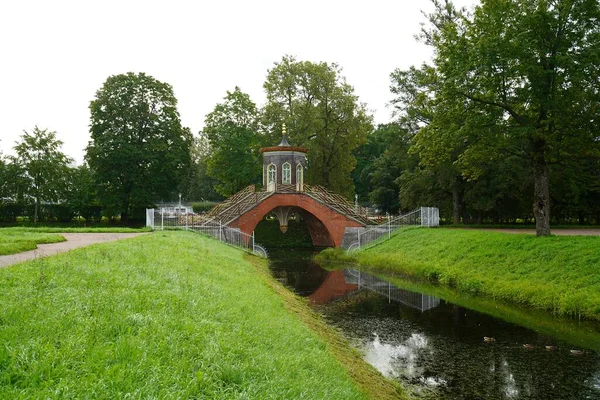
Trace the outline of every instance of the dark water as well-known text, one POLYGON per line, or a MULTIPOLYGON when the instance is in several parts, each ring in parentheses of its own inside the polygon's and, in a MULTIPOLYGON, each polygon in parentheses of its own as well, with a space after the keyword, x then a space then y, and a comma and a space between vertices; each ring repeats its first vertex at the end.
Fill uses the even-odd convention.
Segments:
MULTIPOLYGON (((429 399, 600 399, 600 356, 597 345, 600 341, 600 329, 594 324, 555 319, 550 315, 536 317, 532 321, 539 321, 540 330, 528 319, 528 327, 450 303, 440 298, 419 293, 412 284, 410 292, 385 280, 355 269, 328 271, 311 262, 312 252, 287 251, 283 252, 271 252, 271 271, 276 278, 309 300, 323 314, 330 323, 340 328, 361 352, 366 360, 386 376, 399 380, 414 398, 429 399), (583 350, 584 355, 575 355, 570 350, 583 350), (486 342, 483 337, 494 337, 494 342, 486 342), (556 346, 549 351, 545 346, 556 346)), ((514 313, 522 316, 523 310, 515 309, 514 313)))

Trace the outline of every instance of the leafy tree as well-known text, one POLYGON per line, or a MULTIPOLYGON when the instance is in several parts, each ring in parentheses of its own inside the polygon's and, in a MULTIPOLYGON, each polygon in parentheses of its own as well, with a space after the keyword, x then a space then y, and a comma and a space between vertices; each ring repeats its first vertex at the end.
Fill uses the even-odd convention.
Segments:
POLYGON ((466 128, 464 113, 461 101, 451 94, 440 89, 441 78, 435 69, 427 65, 423 65, 419 70, 413 67, 407 71, 397 70, 391 74, 392 81, 391 90, 397 97, 391 102, 395 105, 400 124, 415 133, 409 153, 419 155, 421 168, 428 169, 434 174, 418 174, 414 177, 435 177, 437 189, 451 196, 452 206, 453 223, 460 224, 461 206, 464 193, 465 179, 458 163, 460 157, 470 140, 466 128))
POLYGON ((349 197, 355 192, 351 174, 356 165, 353 151, 366 141, 367 133, 372 130, 371 118, 364 105, 359 103, 353 89, 341 74, 341 68, 336 64, 297 61, 294 57, 286 56, 268 72, 264 87, 267 97, 267 102, 264 109, 264 119, 272 144, 278 140, 282 121, 287 124, 291 144, 304 146, 309 149, 307 179, 309 183, 322 185, 349 197))
POLYGON ((357 163, 355 168, 352 173, 356 193, 359 197, 359 202, 367 203, 369 198, 369 193, 374 189, 371 180, 371 175, 373 171, 375 162, 385 151, 388 144, 386 136, 381 134, 383 131, 378 128, 368 133, 367 138, 365 143, 355 149, 354 154, 357 163))
POLYGON ((538 236, 550 234, 550 166, 555 163, 568 164, 582 156, 597 156, 597 131, 594 125, 600 118, 598 79, 600 72, 600 4, 594 0, 487 0, 477 7, 472 15, 455 9, 450 2, 442 3, 435 0, 436 11, 430 17, 431 27, 423 32, 422 38, 435 49, 434 67, 440 84, 430 95, 441 101, 459 99, 463 120, 460 130, 469 140, 468 145, 460 151, 459 160, 463 174, 477 176, 478 165, 492 154, 502 153, 524 158, 530 163, 534 182, 533 208, 538 236))
POLYGON ((32 198, 34 202, 34 223, 38 222, 41 202, 57 202, 64 199, 66 188, 66 176, 68 165, 72 160, 59 150, 63 143, 56 138, 56 132, 50 132, 46 129, 41 130, 36 126, 30 134, 26 130, 14 148, 17 155, 12 158, 14 166, 20 169, 22 173, 21 178, 27 184, 23 194, 27 198, 32 198))
POLYGON ((84 218, 88 221, 101 219, 101 207, 98 201, 95 181, 92 170, 85 164, 74 168, 70 168, 69 173, 69 186, 67 200, 71 209, 76 215, 84 218))
POLYGON ((182 189, 185 199, 197 201, 220 201, 223 197, 214 189, 219 182, 208 175, 208 162, 210 155, 210 145, 205 134, 201 132, 199 137, 194 137, 194 144, 191 150, 191 156, 192 164, 189 173, 182 189))
POLYGON ((158 199, 171 197, 185 177, 190 164, 190 147, 192 143, 192 135, 187 128, 182 127, 177 109, 177 102, 171 86, 142 73, 136 74, 130 72, 109 77, 97 92, 96 97, 90 104, 91 117, 90 128, 92 139, 87 148, 86 160, 95 175, 101 204, 115 207, 120 214, 122 223, 127 223, 130 213, 134 210, 153 205, 158 199))
POLYGON ((373 132, 368 135, 367 142, 356 150, 357 167, 353 173, 358 194, 362 197, 366 197, 383 212, 396 213, 400 210, 398 179, 403 171, 415 163, 415 157, 407 154, 411 141, 411 135, 397 123, 380 124, 373 132))
POLYGON ((208 139, 210 146, 210 155, 207 160, 207 174, 218 181, 216 188, 217 192, 225 196, 232 195, 247 185, 260 182, 262 164, 259 152, 260 144, 258 110, 255 104, 250 98, 248 94, 242 92, 238 86, 233 92, 228 91, 223 103, 217 104, 214 110, 206 116, 203 133, 208 139))
POLYGON ((8 199, 9 193, 8 189, 7 162, 4 156, 0 152, 0 203, 8 199))

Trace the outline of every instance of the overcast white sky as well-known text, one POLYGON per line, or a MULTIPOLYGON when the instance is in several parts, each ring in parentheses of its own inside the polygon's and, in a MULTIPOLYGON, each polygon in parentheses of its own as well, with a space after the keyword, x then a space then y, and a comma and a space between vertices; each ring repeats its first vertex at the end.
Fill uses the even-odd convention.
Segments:
MULTIPOLYGON (((131 0, 75 1, 20 0, 0 2, 0 151, 8 155, 24 130, 30 131, 35 125, 57 132, 58 138, 64 142, 63 151, 81 163, 89 137, 89 103, 108 76, 131 71, 145 73, 172 85, 178 101, 182 123, 196 133, 202 129, 204 118, 225 95, 237 85, 259 105, 264 103, 263 83, 268 69, 285 54, 295 55, 299 60, 337 62, 358 96, 374 112, 376 124, 390 121, 390 110, 385 106, 390 100, 389 75, 396 67, 404 68, 427 61, 431 55, 429 48, 413 39, 424 20, 420 10, 431 10, 430 0, 376 0, 356 2, 320 0, 308 0, 291 2, 262 0, 248 1, 135 1, 131 0)), ((454 4, 471 6, 477 0, 457 0, 454 4)))

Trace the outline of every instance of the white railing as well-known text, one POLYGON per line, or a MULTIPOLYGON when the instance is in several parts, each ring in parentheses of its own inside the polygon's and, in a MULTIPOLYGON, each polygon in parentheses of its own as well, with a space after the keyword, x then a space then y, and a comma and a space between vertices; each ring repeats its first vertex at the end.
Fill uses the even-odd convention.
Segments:
POLYGON ((363 249, 370 247, 385 240, 389 239, 400 229, 410 226, 427 226, 425 227, 439 226, 439 212, 438 208, 430 207, 422 207, 403 215, 393 218, 388 218, 387 222, 372 228, 367 229, 358 233, 358 241, 348 248, 348 251, 363 249))
POLYGON ((255 242, 254 233, 251 235, 243 232, 238 228, 232 228, 221 223, 213 218, 208 218, 202 215, 191 213, 178 213, 168 209, 146 209, 146 224, 154 230, 187 230, 213 237, 226 244, 232 246, 237 247, 249 252, 266 258, 267 254, 264 248, 255 242))

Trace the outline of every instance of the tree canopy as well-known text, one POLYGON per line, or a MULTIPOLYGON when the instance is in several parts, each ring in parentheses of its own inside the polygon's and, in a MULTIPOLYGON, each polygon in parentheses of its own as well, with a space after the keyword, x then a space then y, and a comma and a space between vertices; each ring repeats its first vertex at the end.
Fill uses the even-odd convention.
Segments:
POLYGON ((449 2, 434 1, 436 11, 429 16, 430 24, 423 30, 421 38, 436 50, 433 65, 407 71, 395 71, 393 87, 397 95, 396 102, 405 117, 412 121, 419 120, 415 145, 425 165, 434 157, 445 158, 460 175, 468 180, 478 180, 489 164, 510 159, 524 159, 533 179, 533 211, 539 236, 550 233, 550 172, 552 165, 572 165, 599 154, 596 124, 600 117, 598 78, 600 71, 600 6, 595 0, 486 0, 471 14, 457 9, 449 2))
POLYGON ((307 181, 313 184, 319 184, 350 197, 354 191, 354 185, 351 174, 356 165, 353 151, 366 141, 367 133, 372 129, 371 118, 363 104, 359 103, 353 88, 346 81, 339 66, 334 63, 299 61, 290 56, 286 56, 268 72, 264 87, 268 99, 264 109, 264 122, 270 142, 277 142, 281 133, 281 125, 283 121, 287 124, 291 144, 308 147, 308 160, 307 181))
POLYGON ((192 143, 192 136, 189 129, 182 127, 177 107, 177 101, 170 85, 159 81, 143 73, 136 74, 130 73, 110 76, 97 92, 95 98, 90 104, 91 119, 90 124, 91 140, 87 148, 86 160, 94 172, 101 203, 114 205, 116 213, 120 213, 122 222, 126 223, 130 213, 134 210, 153 205, 157 200, 168 198, 178 190, 178 186, 185 177, 190 163, 190 147, 192 143))
POLYGON ((202 133, 207 138, 210 145, 210 154, 207 159, 207 175, 217 180, 216 189, 221 195, 230 196, 250 184, 260 182, 262 164, 262 160, 258 151, 260 146, 259 127, 259 111, 249 95, 241 91, 239 87, 235 87, 233 92, 228 91, 223 103, 218 103, 213 111, 205 117, 205 126, 202 133))
POLYGON ((63 143, 56 138, 56 132, 51 132, 46 129, 40 129, 36 126, 31 132, 24 131, 20 141, 14 147, 16 155, 13 159, 14 168, 19 171, 18 176, 13 177, 13 180, 21 180, 22 195, 26 198, 31 198, 34 202, 34 223, 38 222, 40 206, 42 202, 57 202, 64 199, 66 193, 68 164, 73 161, 60 150, 63 143))

